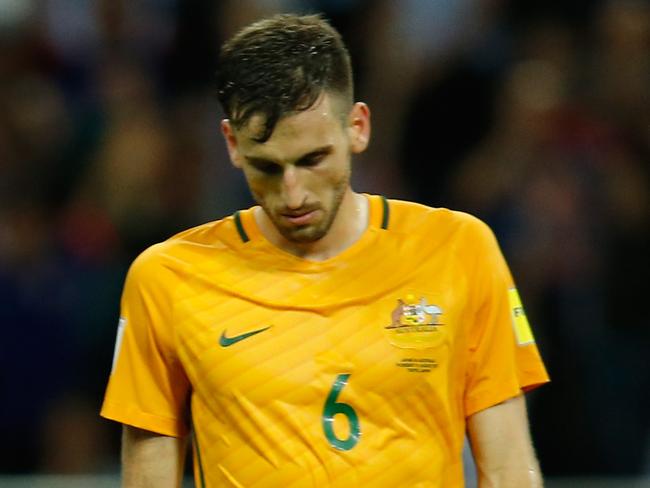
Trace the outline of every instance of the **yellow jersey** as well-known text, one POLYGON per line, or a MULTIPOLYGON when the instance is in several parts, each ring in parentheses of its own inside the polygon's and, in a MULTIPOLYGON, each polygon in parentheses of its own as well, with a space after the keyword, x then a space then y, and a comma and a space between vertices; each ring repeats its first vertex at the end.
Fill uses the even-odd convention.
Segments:
POLYGON ((146 250, 131 266, 124 288, 116 352, 101 414, 107 418, 165 435, 183 436, 192 431, 196 487, 343 487, 464 487, 461 456, 467 416, 549 381, 509 271, 490 228, 477 219, 462 213, 369 195, 369 225, 362 237, 342 253, 323 262, 308 261, 283 251, 266 240, 256 224, 252 208, 184 232, 146 250))

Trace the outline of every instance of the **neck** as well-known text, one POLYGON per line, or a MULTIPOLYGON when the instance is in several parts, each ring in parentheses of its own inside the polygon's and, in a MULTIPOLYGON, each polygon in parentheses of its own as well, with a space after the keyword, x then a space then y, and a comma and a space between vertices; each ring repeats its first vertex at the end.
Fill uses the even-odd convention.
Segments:
POLYGON ((317 241, 306 243, 294 242, 286 239, 277 230, 265 213, 262 208, 256 208, 255 217, 262 234, 273 244, 283 250, 298 257, 313 261, 323 261, 338 255, 358 241, 368 226, 369 212, 369 204, 366 197, 352 191, 349 187, 345 194, 331 227, 326 235, 317 241))

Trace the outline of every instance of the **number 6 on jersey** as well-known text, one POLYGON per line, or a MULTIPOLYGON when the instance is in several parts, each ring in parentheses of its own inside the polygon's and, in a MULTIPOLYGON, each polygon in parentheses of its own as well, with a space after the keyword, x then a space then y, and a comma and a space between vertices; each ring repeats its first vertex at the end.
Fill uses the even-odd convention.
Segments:
POLYGON ((358 443, 361 432, 358 417, 354 409, 349 405, 345 403, 335 402, 342 390, 347 384, 350 374, 340 374, 337 378, 325 401, 322 419, 322 424, 325 435, 330 445, 337 449, 346 451, 352 449, 358 443), (339 439, 336 435, 333 428, 334 417, 338 414, 342 414, 346 416, 348 420, 350 428, 349 436, 345 439, 339 439))

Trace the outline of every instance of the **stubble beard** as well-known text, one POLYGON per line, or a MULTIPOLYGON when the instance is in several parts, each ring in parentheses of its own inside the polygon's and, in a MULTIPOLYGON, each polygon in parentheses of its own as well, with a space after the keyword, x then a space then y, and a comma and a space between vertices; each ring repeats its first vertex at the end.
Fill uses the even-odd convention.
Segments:
POLYGON ((258 202, 272 222, 275 227, 282 236, 287 240, 294 243, 307 244, 315 242, 325 237, 330 230, 338 213, 349 184, 349 173, 336 183, 329 207, 321 205, 318 210, 324 213, 323 219, 313 224, 309 224, 302 226, 291 226, 283 225, 282 218, 264 203, 258 200, 258 202))

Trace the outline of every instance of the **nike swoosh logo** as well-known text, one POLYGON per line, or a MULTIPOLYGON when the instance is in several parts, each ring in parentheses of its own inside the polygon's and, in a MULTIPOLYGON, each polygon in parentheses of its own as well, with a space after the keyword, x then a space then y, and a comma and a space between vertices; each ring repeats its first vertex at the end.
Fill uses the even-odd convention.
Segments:
POLYGON ((230 337, 226 337, 226 331, 224 330, 221 335, 219 341, 220 346, 224 347, 228 347, 239 342, 252 336, 268 330, 272 326, 269 326, 264 328, 255 330, 242 334, 230 337))

